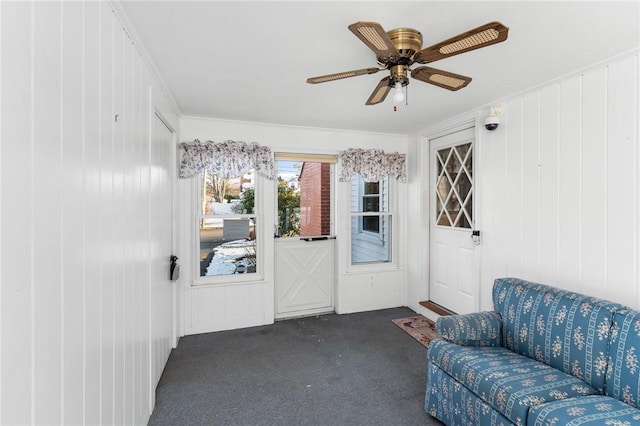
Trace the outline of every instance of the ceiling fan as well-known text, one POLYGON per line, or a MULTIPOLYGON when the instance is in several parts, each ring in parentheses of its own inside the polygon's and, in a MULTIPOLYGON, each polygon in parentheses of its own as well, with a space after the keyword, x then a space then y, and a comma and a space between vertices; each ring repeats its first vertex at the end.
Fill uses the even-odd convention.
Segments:
POLYGON ((367 100, 365 105, 374 105, 384 101, 391 89, 395 87, 394 100, 397 104, 404 100, 403 88, 409 84, 408 73, 415 79, 454 91, 458 90, 468 85, 472 78, 426 66, 409 69, 414 63, 425 64, 507 40, 508 28, 499 22, 491 22, 426 48, 422 49, 422 35, 417 29, 401 28, 386 32, 379 23, 360 21, 347 26, 350 30, 376 54, 379 67, 366 68, 308 78, 306 83, 315 84, 368 74, 373 74, 383 70, 390 70, 390 75, 382 79, 367 100))

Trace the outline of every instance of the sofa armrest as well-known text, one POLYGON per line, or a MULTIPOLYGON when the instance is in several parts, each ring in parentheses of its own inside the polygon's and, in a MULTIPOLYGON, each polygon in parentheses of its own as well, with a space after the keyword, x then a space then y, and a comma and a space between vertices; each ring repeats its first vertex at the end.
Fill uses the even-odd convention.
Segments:
POLYGON ((501 331, 502 321, 500 315, 494 311, 487 311, 483 312, 459 315, 451 315, 438 318, 436 325, 437 332, 445 340, 463 346, 500 346, 501 340, 501 331))

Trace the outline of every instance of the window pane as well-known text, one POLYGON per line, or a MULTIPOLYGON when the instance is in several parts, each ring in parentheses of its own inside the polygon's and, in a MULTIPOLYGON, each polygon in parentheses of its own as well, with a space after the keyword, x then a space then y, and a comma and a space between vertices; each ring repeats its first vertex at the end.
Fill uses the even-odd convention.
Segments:
POLYGON ((331 206, 331 163, 308 161, 286 161, 278 161, 278 236, 282 237, 315 236, 327 236, 332 235, 331 206))
POLYGON ((364 186, 364 193, 367 194, 379 194, 379 182, 366 182, 364 186))
POLYGON ((215 276, 248 273, 255 273, 257 264, 256 255, 256 218, 223 218, 210 216, 202 219, 200 229, 200 276, 215 276))
POLYGON ((471 142, 443 149, 437 151, 437 160, 436 205, 436 224, 443 226, 466 228, 471 228, 473 223, 473 178, 472 163, 473 155, 471 142))
POLYGON ((201 197, 201 215, 249 214, 254 213, 254 193, 253 172, 248 173, 240 178, 225 179, 212 175, 205 170, 201 174, 201 188, 202 192, 201 197))
POLYGON ((380 207, 379 204, 380 200, 379 196, 370 196, 368 195, 363 197, 363 206, 362 211, 365 212, 376 212, 380 211, 380 207))
POLYGON ((366 216, 361 218, 362 220, 362 230, 365 231, 379 233, 379 226, 380 218, 377 216, 366 216))
POLYGON ((391 233, 392 217, 389 213, 372 216, 352 216, 351 221, 351 264, 391 262, 391 233), (364 227, 364 223, 375 220, 380 231, 376 233, 370 232, 357 232, 360 224, 364 227))

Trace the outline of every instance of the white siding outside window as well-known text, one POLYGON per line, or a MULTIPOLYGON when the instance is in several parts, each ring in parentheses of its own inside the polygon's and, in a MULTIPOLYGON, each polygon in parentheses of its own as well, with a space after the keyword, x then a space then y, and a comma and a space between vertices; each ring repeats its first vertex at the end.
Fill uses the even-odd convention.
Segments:
POLYGON ((356 174, 351 179, 351 265, 379 263, 392 263, 392 243, 393 215, 390 208, 389 179, 386 178, 376 183, 365 183, 361 176, 356 174))

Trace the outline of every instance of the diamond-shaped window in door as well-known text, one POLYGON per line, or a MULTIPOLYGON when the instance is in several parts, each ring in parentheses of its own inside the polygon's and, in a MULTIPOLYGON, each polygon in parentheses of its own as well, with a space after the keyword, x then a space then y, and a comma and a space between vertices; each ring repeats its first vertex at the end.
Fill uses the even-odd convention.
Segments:
POLYGON ((437 151, 436 207, 436 225, 460 228, 472 228, 473 220, 473 206, 472 143, 466 143, 461 145, 445 148, 437 151))

